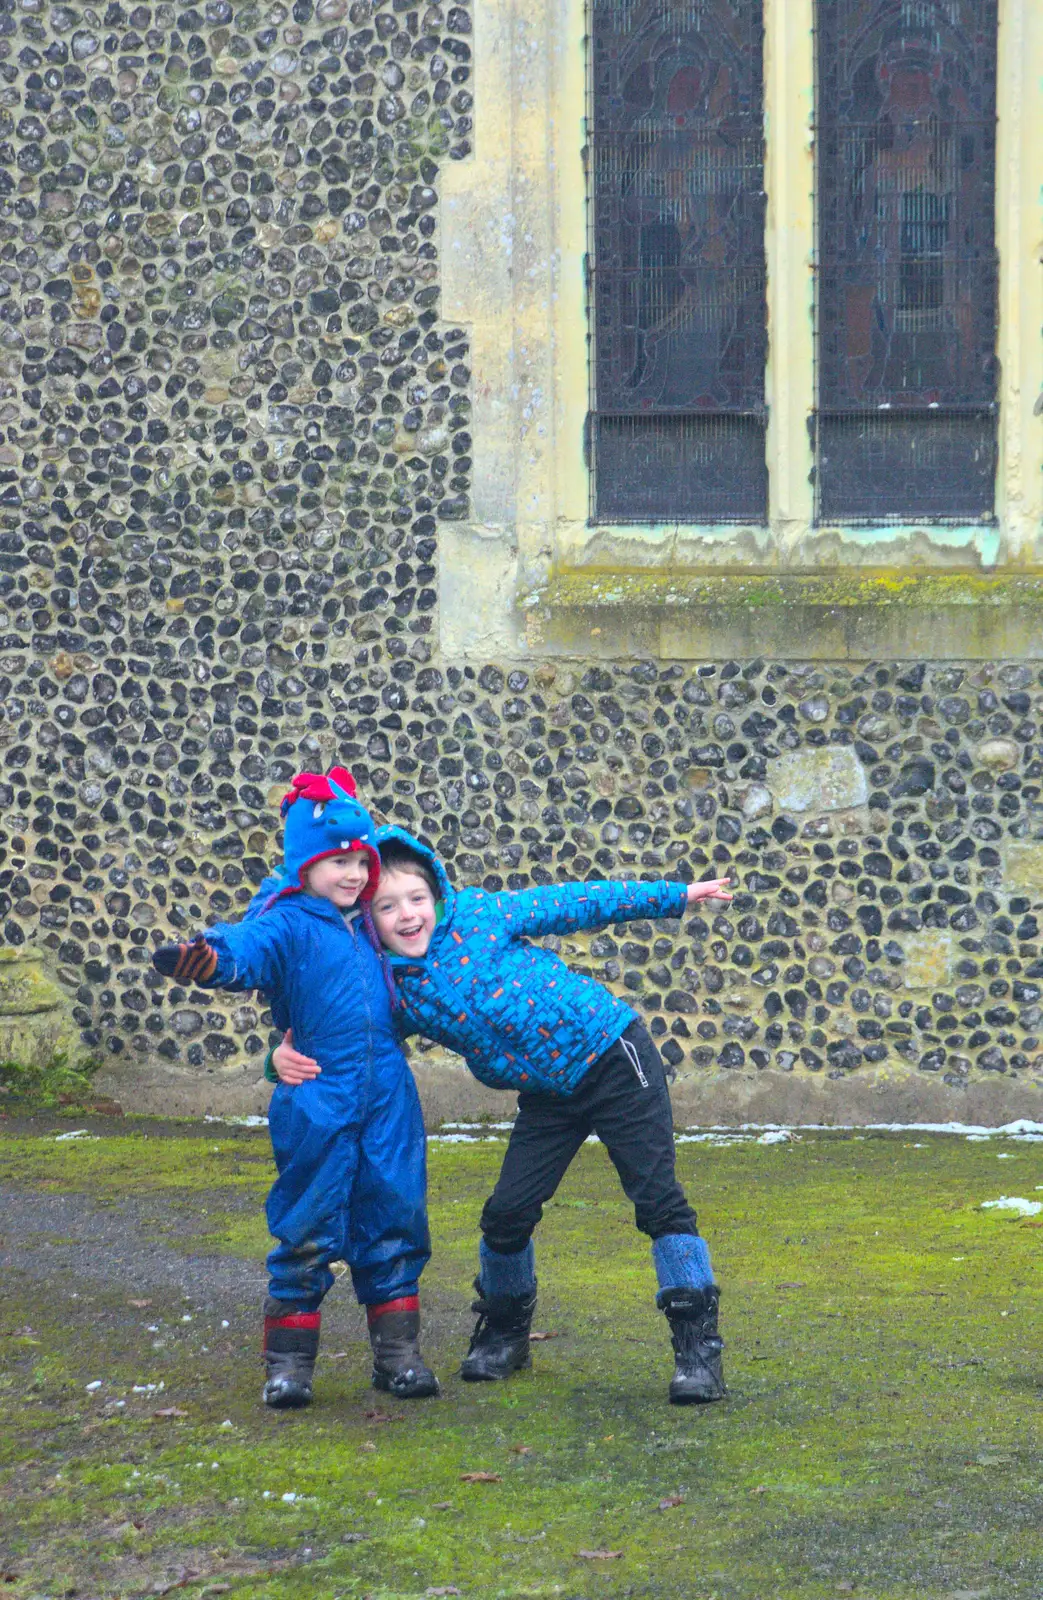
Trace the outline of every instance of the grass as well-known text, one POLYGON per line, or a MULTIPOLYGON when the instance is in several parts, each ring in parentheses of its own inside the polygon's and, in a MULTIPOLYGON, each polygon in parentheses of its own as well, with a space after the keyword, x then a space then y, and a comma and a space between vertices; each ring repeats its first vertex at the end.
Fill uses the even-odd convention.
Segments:
MULTIPOLYGON (((314 1408, 281 1417, 259 1406, 258 1310, 207 1292, 204 1258, 195 1302, 161 1289, 62 1276, 45 1290, 14 1261, 0 1305, 4 1426, 0 1472, 6 1526, 0 1592, 14 1599, 224 1593, 238 1600, 403 1600, 457 1590, 471 1598, 635 1596, 658 1600, 821 1600, 847 1593, 879 1600, 1036 1600, 1043 1591, 1040 1219, 1014 1220, 979 1203, 1043 1186, 1040 1146, 948 1138, 822 1135, 775 1146, 681 1144, 680 1169, 709 1239, 723 1286, 729 1401, 701 1411, 666 1406, 670 1361, 647 1253, 601 1149, 585 1147, 539 1230, 540 1327, 559 1336, 535 1346, 533 1370, 499 1386, 464 1386, 452 1375, 466 1342, 477 1216, 503 1150, 499 1141, 431 1146, 433 1260, 423 1282, 431 1329, 425 1351, 445 1381, 442 1399, 407 1406, 369 1390, 362 1322, 343 1283, 331 1294, 314 1408), (463 1483, 469 1472, 495 1473, 496 1482, 463 1483)), ((23 1192, 30 1224, 33 1193, 81 1195, 93 1211, 134 1200, 161 1249, 259 1261, 267 1243, 260 1207, 272 1171, 264 1138, 190 1129, 160 1138, 131 1123, 120 1135, 56 1143, 53 1130, 0 1138, 5 1184, 23 1192)), ((33 1272, 60 1241, 39 1239, 33 1272)))

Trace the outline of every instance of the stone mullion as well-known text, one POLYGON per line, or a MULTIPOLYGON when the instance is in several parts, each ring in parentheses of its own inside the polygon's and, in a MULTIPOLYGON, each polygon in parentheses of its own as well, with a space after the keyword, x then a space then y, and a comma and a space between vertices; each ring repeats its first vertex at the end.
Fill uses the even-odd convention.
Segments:
POLYGON ((768 357, 765 380, 768 411, 769 520, 777 553, 784 557, 809 531, 813 516, 813 450, 808 424, 814 409, 814 261, 815 239, 814 190, 814 0, 765 0, 765 98, 768 307, 768 357))
POLYGON ((997 509, 1005 557, 1015 562, 1038 561, 1043 545, 1043 420, 1038 399, 1043 391, 1043 270, 1038 259, 1042 211, 1038 154, 1043 145, 1043 16, 1033 0, 1001 0, 999 18, 996 231, 999 260, 999 320, 1000 410, 997 509))

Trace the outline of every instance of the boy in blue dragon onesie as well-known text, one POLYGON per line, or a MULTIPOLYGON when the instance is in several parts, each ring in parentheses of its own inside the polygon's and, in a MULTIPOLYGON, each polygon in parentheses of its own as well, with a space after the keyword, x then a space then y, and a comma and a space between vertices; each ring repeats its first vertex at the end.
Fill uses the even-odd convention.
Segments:
MULTIPOLYGON (((440 861, 411 835, 393 827, 378 832, 383 871, 372 914, 394 977, 400 1031, 421 1033, 464 1056, 475 1077, 494 1088, 519 1090, 518 1113, 496 1185, 482 1212, 477 1324, 460 1374, 470 1382, 505 1378, 530 1362, 529 1336, 537 1297, 532 1233, 577 1151, 592 1132, 604 1143, 635 1210, 636 1225, 650 1237, 659 1287, 657 1303, 668 1319, 676 1362, 668 1398, 678 1404, 714 1401, 725 1395, 718 1318, 719 1295, 706 1245, 675 1174, 672 1116, 664 1066, 649 1033, 634 1011, 601 985, 569 970, 558 957, 527 942, 532 938, 649 917, 679 917, 698 899, 731 899, 726 882, 578 882, 499 894, 475 888, 454 892, 440 861)), ((283 1081, 305 1083, 318 1067, 286 1039, 272 1055, 283 1081)))
POLYGON ((281 1027, 289 1026, 324 1071, 296 1089, 278 1086, 271 1099, 269 1123, 278 1176, 265 1205, 269 1230, 279 1242, 266 1259, 271 1282, 264 1310, 265 1404, 279 1409, 310 1403, 322 1302, 334 1280, 330 1262, 347 1259, 358 1299, 366 1308, 373 1355, 373 1385, 404 1399, 434 1395, 439 1385, 420 1355, 418 1279, 430 1256, 426 1203, 425 1137, 416 1087, 396 1034, 390 985, 368 907, 381 873, 373 822, 356 798, 351 773, 337 767, 328 775, 301 773, 284 799, 284 865, 254 914, 238 924, 215 926, 189 943, 161 946, 152 959, 160 972, 180 982, 236 990, 263 990, 281 1027))

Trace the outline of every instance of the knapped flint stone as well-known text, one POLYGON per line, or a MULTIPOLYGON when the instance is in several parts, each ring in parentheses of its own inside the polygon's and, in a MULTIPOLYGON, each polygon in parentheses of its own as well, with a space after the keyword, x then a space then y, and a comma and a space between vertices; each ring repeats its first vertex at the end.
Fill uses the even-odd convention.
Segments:
POLYGON ((771 813, 773 806, 773 799, 770 791, 762 784, 752 784, 744 790, 737 791, 736 798, 745 820, 751 822, 771 813))
POLYGON ((1018 746, 1013 740, 1006 738, 993 738, 982 742, 977 748, 975 755, 976 762, 988 771, 996 773, 1002 773, 1016 768, 1019 763, 1021 753, 1018 746))
POLYGON ((935 768, 933 763, 925 758, 917 757, 903 765, 896 783, 889 788, 889 794, 894 798, 914 797, 930 793, 935 787, 935 768))
POLYGON ((861 1066, 864 1058, 863 1052, 849 1040, 843 1040, 827 1046, 827 1058, 832 1066, 847 1072, 853 1071, 861 1066))
POLYGON ((199 1033, 204 1028, 204 1018, 200 1012, 190 1009, 184 1009, 173 1012, 170 1021, 175 1033, 187 1038, 191 1037, 199 1033))

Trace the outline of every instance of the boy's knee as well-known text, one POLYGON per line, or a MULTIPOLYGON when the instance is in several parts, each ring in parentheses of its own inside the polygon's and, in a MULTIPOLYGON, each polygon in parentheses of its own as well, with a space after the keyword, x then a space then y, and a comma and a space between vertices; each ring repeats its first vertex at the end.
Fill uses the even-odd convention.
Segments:
POLYGON ((542 1206, 528 1211, 504 1211, 495 1206, 491 1200, 486 1203, 481 1216, 480 1227, 484 1240, 491 1250, 504 1255, 512 1255, 525 1249, 542 1214, 542 1206))
POLYGON ((688 1203, 681 1191, 651 1204, 634 1208, 637 1228, 652 1239, 671 1234, 698 1234, 696 1213, 688 1203))

